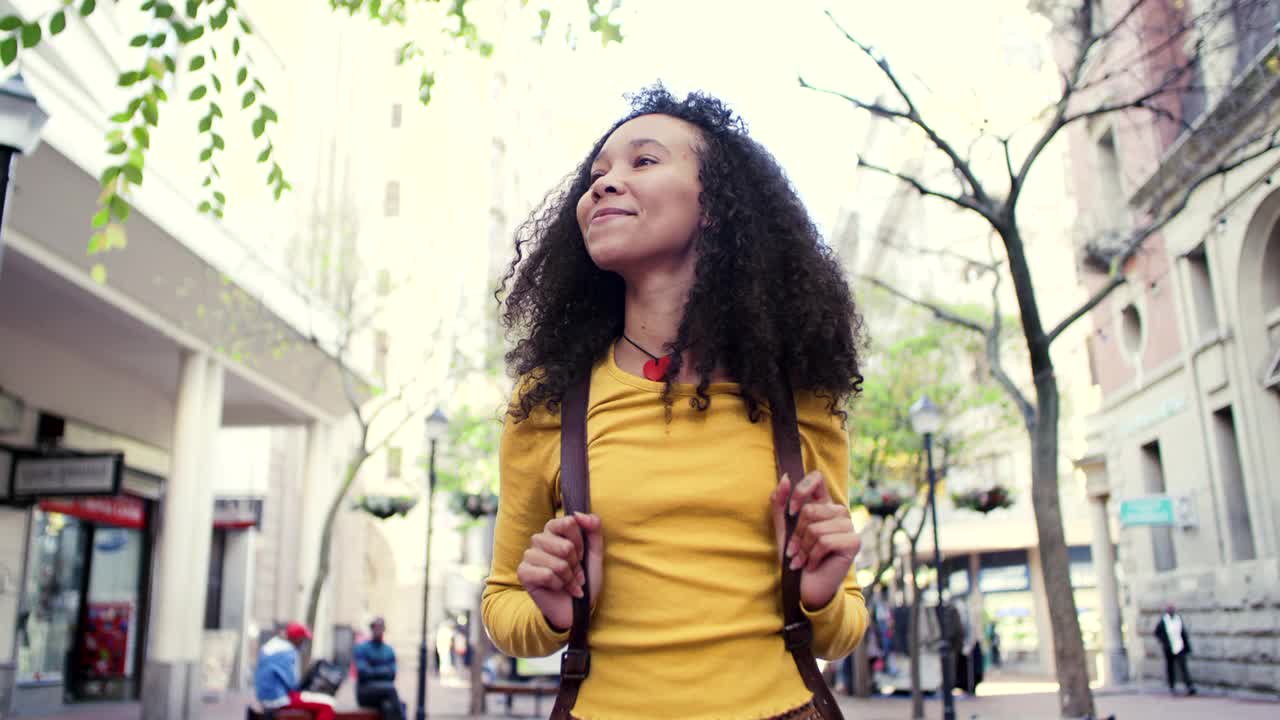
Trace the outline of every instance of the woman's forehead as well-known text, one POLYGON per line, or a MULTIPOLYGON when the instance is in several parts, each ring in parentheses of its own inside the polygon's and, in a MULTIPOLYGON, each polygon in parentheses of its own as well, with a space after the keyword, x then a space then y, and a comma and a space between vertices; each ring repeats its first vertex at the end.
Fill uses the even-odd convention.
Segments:
POLYGON ((701 137, 699 130, 691 123, 668 115, 658 114, 647 114, 631 119, 614 130, 603 145, 598 157, 636 145, 648 140, 652 140, 666 147, 669 151, 677 154, 692 151, 701 137))

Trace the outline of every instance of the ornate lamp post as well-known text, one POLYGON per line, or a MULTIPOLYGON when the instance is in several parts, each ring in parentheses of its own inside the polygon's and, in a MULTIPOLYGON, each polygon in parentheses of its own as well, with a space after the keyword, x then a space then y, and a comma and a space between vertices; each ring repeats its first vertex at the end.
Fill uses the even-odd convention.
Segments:
POLYGON ((437 442, 445 438, 448 430, 448 419, 438 407, 427 420, 425 433, 429 448, 428 477, 428 487, 426 499, 426 538, 425 547, 426 553, 422 605, 421 641, 419 654, 416 720, 424 720, 427 716, 426 704, 427 698, 428 630, 429 587, 431 558, 432 520, 436 482, 435 462, 437 442))
MULTIPOLYGON (((40 133, 48 119, 47 113, 42 109, 19 73, 12 76, 0 86, 0 228, 3 224, 3 218, 7 199, 13 159, 16 154, 30 154, 38 146, 40 133)), ((0 265, 3 261, 4 241, 0 234, 0 265)))
POLYGON ((935 588, 937 595, 937 617, 940 636, 939 649, 942 665, 942 685, 943 720, 955 720, 955 711, 952 690, 954 683, 954 670, 942 594, 942 563, 938 532, 936 497, 936 473, 932 460, 932 437, 940 430, 943 420, 939 409, 926 395, 922 395, 910 408, 909 413, 913 429, 922 436, 927 463, 927 476, 929 487, 928 503, 930 508, 934 548, 935 588))

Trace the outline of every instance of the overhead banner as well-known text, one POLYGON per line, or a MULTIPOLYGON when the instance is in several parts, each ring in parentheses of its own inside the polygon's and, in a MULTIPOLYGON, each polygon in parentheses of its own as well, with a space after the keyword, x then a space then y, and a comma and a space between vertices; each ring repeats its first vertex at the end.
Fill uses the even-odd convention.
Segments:
POLYGON ((13 463, 11 495, 15 497, 37 497, 117 495, 121 488, 123 463, 123 453, 105 453, 68 456, 41 456, 19 455, 13 463))

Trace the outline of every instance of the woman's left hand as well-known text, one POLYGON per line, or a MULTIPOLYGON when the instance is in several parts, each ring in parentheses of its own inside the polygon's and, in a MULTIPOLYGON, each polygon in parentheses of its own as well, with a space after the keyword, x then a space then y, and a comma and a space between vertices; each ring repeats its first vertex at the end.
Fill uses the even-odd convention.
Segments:
POLYGON ((817 610, 826 606, 840 590, 861 544, 861 538, 854 529, 849 509, 832 501, 821 472, 815 471, 806 475, 791 493, 791 480, 785 475, 771 496, 774 525, 780 548, 786 535, 784 514, 790 492, 790 512, 799 514, 795 532, 785 553, 791 568, 801 570, 801 601, 808 610, 817 610))

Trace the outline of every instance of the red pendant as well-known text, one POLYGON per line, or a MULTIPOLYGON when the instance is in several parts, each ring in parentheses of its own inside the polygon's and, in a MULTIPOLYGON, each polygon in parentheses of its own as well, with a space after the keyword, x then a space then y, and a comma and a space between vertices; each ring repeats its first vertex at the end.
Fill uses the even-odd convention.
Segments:
POLYGON ((669 355, 656 359, 651 359, 646 362, 643 367, 643 373, 645 378, 651 381, 658 382, 664 381, 670 366, 672 358, 669 355))

